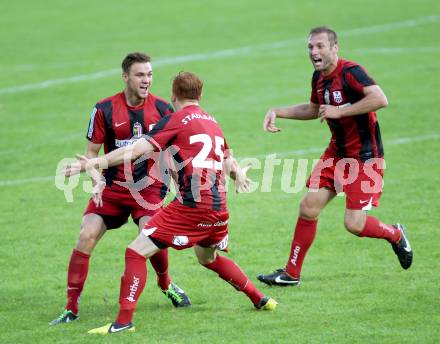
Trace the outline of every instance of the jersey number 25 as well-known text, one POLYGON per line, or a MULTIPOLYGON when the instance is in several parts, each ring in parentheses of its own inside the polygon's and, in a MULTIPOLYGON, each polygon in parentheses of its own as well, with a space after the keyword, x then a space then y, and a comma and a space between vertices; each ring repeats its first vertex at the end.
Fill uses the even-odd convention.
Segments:
POLYGON ((206 134, 198 134, 190 136, 190 144, 197 142, 203 143, 203 146, 199 153, 193 158, 192 163, 193 167, 198 168, 205 168, 209 169, 222 170, 224 157, 224 153, 223 149, 224 145, 224 138, 215 135, 215 142, 213 142, 210 136, 206 134), (215 154, 219 159, 221 161, 213 160, 207 160, 208 156, 212 149, 214 143, 216 148, 214 150, 215 154))

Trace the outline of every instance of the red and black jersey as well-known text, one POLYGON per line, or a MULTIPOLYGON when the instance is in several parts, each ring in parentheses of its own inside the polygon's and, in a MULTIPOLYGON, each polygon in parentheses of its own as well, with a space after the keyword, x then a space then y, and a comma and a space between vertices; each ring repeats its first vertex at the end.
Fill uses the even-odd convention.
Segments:
MULTIPOLYGON (((371 158, 383 157, 383 148, 379 125, 375 112, 368 113, 336 119, 327 119, 332 135, 328 150, 340 157, 345 157, 354 158, 365 161, 371 158)), ((364 87, 375 85, 375 81, 369 76, 363 67, 356 63, 347 60, 339 59, 336 69, 329 75, 325 76, 319 71, 314 72, 312 80, 312 87, 311 102, 322 105, 323 104, 332 105, 340 107, 348 106, 360 100, 364 97, 363 90, 364 87)))
POLYGON ((223 161, 228 147, 221 129, 214 117, 205 112, 198 106, 190 105, 176 112, 171 116, 163 117, 148 134, 148 140, 158 150, 165 151, 167 157, 172 157, 173 167, 177 172, 178 178, 178 187, 180 196, 177 197, 182 204, 193 208, 217 210, 226 210, 226 194, 223 167, 223 161))
MULTIPOLYGON (((87 134, 87 139, 96 144, 104 144, 104 152, 107 153, 121 147, 129 145, 153 128, 158 121, 165 116, 170 114, 174 111, 171 105, 164 100, 150 93, 142 105, 135 107, 129 106, 126 101, 125 94, 121 92, 108 98, 102 100, 96 104, 93 110, 90 121, 87 134)), ((124 165, 123 164, 113 167, 111 167, 104 172, 107 185, 111 186, 114 181, 125 182, 124 165)), ((133 180, 128 180, 135 183, 146 177, 150 166, 148 161, 131 166, 131 171, 133 180)), ((152 186, 161 187, 166 193, 166 188, 162 183, 155 182, 152 186)))

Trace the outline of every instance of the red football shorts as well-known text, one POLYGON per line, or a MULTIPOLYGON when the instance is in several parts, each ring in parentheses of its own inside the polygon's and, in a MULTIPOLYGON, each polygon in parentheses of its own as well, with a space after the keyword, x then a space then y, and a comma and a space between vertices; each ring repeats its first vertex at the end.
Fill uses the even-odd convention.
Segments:
POLYGON ((145 226, 141 233, 150 237, 155 243, 157 241, 165 246, 170 246, 178 250, 180 250, 197 245, 204 247, 214 247, 220 250, 227 251, 228 239, 228 224, 229 214, 227 210, 223 211, 203 210, 182 205, 179 201, 176 200, 156 213, 145 226))
POLYGON ((346 208, 356 210, 369 210, 373 207, 379 206, 379 199, 381 195, 383 187, 383 180, 384 158, 374 158, 363 162, 357 159, 351 158, 345 158, 337 157, 327 150, 323 154, 314 168, 306 184, 310 192, 316 191, 321 188, 327 188, 336 193, 344 192, 346 195, 346 208))
POLYGON ((162 208, 163 201, 160 188, 153 187, 142 190, 138 192, 130 192, 127 188, 114 184, 111 186, 106 186, 103 192, 102 198, 103 204, 101 207, 97 207, 91 198, 83 215, 91 213, 101 215, 104 219, 107 229, 112 229, 120 227, 127 222, 129 215, 137 223, 140 218, 144 216, 151 217, 162 208))

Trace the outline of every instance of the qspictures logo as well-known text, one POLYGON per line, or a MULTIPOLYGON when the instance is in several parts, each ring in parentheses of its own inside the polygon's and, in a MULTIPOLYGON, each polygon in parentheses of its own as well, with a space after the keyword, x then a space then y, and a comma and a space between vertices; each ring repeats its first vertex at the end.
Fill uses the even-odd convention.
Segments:
MULTIPOLYGON (((306 181, 309 181, 308 187, 310 192, 317 192, 321 186, 322 178, 332 180, 337 194, 342 196, 348 186, 352 185, 366 194, 374 194, 382 192, 383 186, 383 171, 386 167, 385 160, 381 158, 372 158, 366 161, 362 161, 352 158, 302 159, 278 158, 276 154, 270 154, 260 158, 243 158, 238 160, 241 166, 247 166, 250 170, 259 173, 250 180, 248 193, 259 192, 265 193, 272 192, 274 186, 289 194, 295 194, 303 191, 306 186, 306 181)), ((166 185, 169 191, 174 194, 177 199, 182 202, 181 187, 179 178, 188 164, 192 163, 191 159, 179 159, 180 148, 172 145, 163 150, 153 139, 146 136, 147 140, 156 147, 156 152, 138 157, 132 162, 130 150, 124 156, 123 168, 125 181, 114 180, 114 183, 126 189, 131 195, 138 205, 145 209, 152 210, 159 210, 163 205, 163 200, 151 200, 144 196, 143 190, 154 184, 166 185), (133 172, 134 168, 141 164, 148 164, 148 173, 140 178, 136 177, 133 172)), ((221 182, 217 183, 217 170, 207 169, 207 175, 200 174, 200 169, 193 169, 193 174, 189 178, 192 197, 197 202, 203 190, 211 190, 214 184, 220 192, 227 192, 230 184, 234 185, 226 175, 220 178, 221 182)), ((70 158, 61 160, 57 167, 55 179, 55 186, 64 192, 67 202, 73 202, 73 190, 83 182, 83 190, 94 195, 95 191, 91 181, 87 180, 81 181, 79 174, 65 178, 62 171, 65 166, 77 160, 70 158)), ((198 228, 208 228, 211 224, 199 224, 198 228)), ((100 170, 105 170, 109 166, 100 166, 100 170)))

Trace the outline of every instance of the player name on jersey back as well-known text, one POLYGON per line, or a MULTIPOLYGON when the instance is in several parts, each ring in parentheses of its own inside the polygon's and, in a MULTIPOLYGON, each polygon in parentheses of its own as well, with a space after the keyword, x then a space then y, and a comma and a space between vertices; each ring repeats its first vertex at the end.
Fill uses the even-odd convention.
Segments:
POLYGON ((189 123, 190 121, 194 119, 198 119, 209 120, 215 123, 217 123, 217 122, 212 116, 204 114, 193 113, 191 114, 186 116, 182 119, 182 123, 185 125, 189 123))

